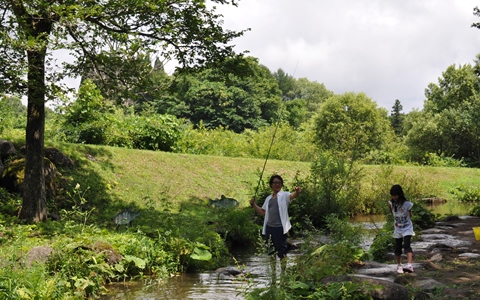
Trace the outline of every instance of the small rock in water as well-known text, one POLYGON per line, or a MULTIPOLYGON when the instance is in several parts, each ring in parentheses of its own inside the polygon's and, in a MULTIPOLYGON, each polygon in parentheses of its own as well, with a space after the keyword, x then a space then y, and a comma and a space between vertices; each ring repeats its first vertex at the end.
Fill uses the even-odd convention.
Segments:
POLYGON ((440 288, 444 286, 443 284, 433 279, 427 279, 423 280, 420 280, 415 282, 412 286, 413 289, 418 289, 426 291, 432 291, 436 289, 436 288, 440 288))
POLYGON ((436 253, 438 254, 433 255, 430 260, 431 261, 436 263, 440 262, 443 258, 443 257, 440 253, 436 253))
POLYGON ((460 218, 457 216, 451 215, 453 216, 446 216, 444 219, 444 221, 458 221, 460 218))
POLYGON ((414 298, 412 299, 417 300, 425 300, 433 298, 433 294, 432 296, 431 294, 420 291, 414 294, 414 298))
POLYGON ((408 285, 409 283, 409 282, 405 277, 401 276, 397 276, 394 280, 394 284, 395 283, 403 285, 408 285))

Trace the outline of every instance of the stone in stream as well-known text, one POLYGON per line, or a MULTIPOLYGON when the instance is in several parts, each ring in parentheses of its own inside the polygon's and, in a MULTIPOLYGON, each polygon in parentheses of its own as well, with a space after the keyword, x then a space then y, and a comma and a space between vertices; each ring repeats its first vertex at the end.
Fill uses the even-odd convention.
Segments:
POLYGON ((235 268, 227 267, 223 267, 225 268, 220 268, 215 271, 217 273, 228 276, 237 276, 241 274, 242 272, 235 268))
POLYGON ((443 260, 443 255, 442 257, 441 253, 438 253, 434 255, 430 258, 430 262, 431 261, 435 263, 437 263, 443 260))
POLYGON ((418 280, 417 281, 413 283, 412 288, 415 289, 425 291, 432 291, 436 289, 437 288, 442 288, 444 285, 441 283, 433 279, 429 278, 428 279, 418 280))

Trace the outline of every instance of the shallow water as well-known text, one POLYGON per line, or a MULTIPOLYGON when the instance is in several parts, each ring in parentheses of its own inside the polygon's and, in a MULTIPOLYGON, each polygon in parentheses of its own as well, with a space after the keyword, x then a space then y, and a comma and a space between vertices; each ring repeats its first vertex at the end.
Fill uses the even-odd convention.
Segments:
MULTIPOLYGON (((241 292, 247 287, 246 282, 232 277, 216 273, 215 271, 206 271, 208 272, 190 273, 182 274, 163 281, 159 281, 154 279, 148 279, 141 281, 108 285, 109 295, 102 296, 100 299, 109 300, 130 300, 177 299, 244 299, 241 292)), ((255 255, 255 248, 238 249, 231 254, 237 259, 240 266, 245 265, 244 274, 250 273, 252 282, 259 287, 263 287, 270 283, 270 278, 267 274, 267 268, 268 262, 267 257, 255 255)), ((361 246, 363 249, 368 250, 373 240, 376 229, 381 229, 385 222, 384 215, 360 215, 349 219, 353 223, 363 226, 365 234, 365 239, 361 246)), ((432 209, 434 213, 439 213, 443 215, 450 215, 454 214, 465 215, 476 205, 472 204, 457 202, 448 202, 444 203, 425 205, 428 209, 432 209)), ((237 268, 232 257, 232 263, 228 268, 237 268)), ((291 257, 299 254, 289 253, 290 258, 291 257)), ((277 273, 280 269, 279 264, 277 266, 277 273)))
MULTIPOLYGON (((108 285, 109 295, 102 296, 100 299, 109 300, 128 300, 174 299, 244 299, 241 292, 247 287, 246 281, 240 277, 237 279, 233 277, 217 273, 214 271, 208 271, 199 273, 188 273, 179 275, 160 282, 148 279, 141 282, 132 282, 125 284, 116 284, 108 285)), ((243 273, 250 274, 249 279, 258 287, 264 287, 270 283, 270 277, 267 276, 267 269, 268 261, 266 256, 256 256, 254 247, 246 249, 239 249, 232 254, 238 262, 238 266, 245 266, 243 273)), ((232 258, 232 264, 227 268, 238 268, 232 258)), ((290 252, 289 257, 298 255, 290 252)), ((280 267, 277 263, 277 273, 279 273, 280 267)))

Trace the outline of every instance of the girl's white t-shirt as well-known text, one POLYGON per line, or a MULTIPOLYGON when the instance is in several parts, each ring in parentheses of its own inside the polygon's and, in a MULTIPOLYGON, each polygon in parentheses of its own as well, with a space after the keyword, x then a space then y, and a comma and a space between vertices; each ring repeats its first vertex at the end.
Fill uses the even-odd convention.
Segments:
POLYGON ((393 201, 388 201, 389 205, 391 206, 394 217, 395 225, 395 230, 393 234, 393 238, 402 238, 409 235, 414 236, 415 234, 413 230, 413 225, 410 216, 410 211, 413 207, 413 203, 409 201, 405 201, 402 206, 398 207, 396 212, 392 202, 393 201))

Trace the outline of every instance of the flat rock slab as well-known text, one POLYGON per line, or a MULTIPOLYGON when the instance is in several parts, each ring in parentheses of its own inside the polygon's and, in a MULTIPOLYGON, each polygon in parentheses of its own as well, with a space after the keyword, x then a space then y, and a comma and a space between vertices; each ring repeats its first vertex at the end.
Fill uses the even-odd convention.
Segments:
POLYGON ((456 238, 452 235, 446 234, 422 234, 422 237, 423 241, 443 240, 448 239, 454 239, 456 238))
POLYGON ((441 226, 437 225, 435 228, 447 230, 453 229, 453 227, 444 225, 445 226, 441 226))
POLYGON ((475 216, 464 215, 466 216, 459 216, 459 219, 463 220, 470 219, 479 218, 475 216))
POLYGON ((422 235, 427 234, 447 234, 447 231, 443 229, 435 228, 429 228, 431 229, 422 230, 422 235))
POLYGON ((360 280, 365 279, 375 279, 384 280, 390 282, 394 282, 394 278, 384 277, 380 277, 367 275, 361 274, 354 274, 355 277, 360 278, 360 280))
POLYGON ((474 253, 463 253, 458 256, 460 257, 476 258, 479 258, 480 256, 480 254, 474 253))
MULTIPOLYGON (((380 277, 387 276, 397 275, 397 264, 381 264, 381 266, 377 266, 373 268, 365 268, 363 267, 359 269, 357 269, 356 274, 375 276, 376 278, 380 277)), ((417 268, 421 268, 423 267, 423 263, 412 263, 414 270, 417 268)), ((406 268, 403 272, 407 272, 406 268)))
POLYGON ((466 225, 466 223, 454 223, 452 224, 448 224, 449 226, 456 227, 460 227, 466 225))
MULTIPOLYGON (((418 242, 421 243, 432 243, 434 244, 439 243, 448 247, 455 248, 469 246, 473 244, 470 241, 460 240, 455 237, 451 235, 445 234, 422 234, 423 242, 418 242)), ((413 243, 412 244, 412 249, 414 245, 417 246, 417 242, 413 243)), ((420 247, 418 248, 422 248, 424 247, 420 247)))

